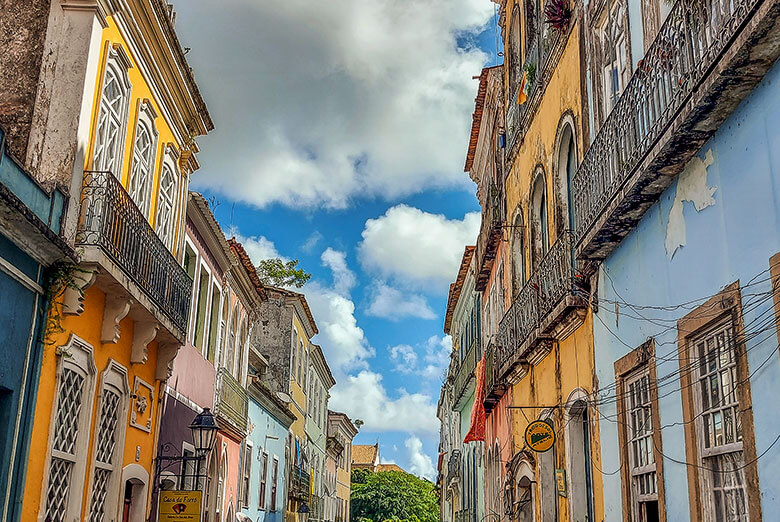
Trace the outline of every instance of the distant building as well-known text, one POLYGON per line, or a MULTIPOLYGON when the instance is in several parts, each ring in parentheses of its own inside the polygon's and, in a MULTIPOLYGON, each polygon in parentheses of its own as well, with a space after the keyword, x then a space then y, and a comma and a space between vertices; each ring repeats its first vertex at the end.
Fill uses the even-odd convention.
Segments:
POLYGON ((327 444, 327 455, 325 489, 324 493, 326 498, 325 513, 325 520, 329 522, 344 522, 349 520, 351 488, 351 473, 352 441, 358 431, 346 414, 338 412, 328 411, 327 444))
POLYGON ((379 444, 377 443, 374 445, 354 445, 353 448, 352 459, 351 463, 353 468, 358 469, 368 469, 373 472, 375 472, 380 463, 380 455, 379 444))
POLYGON ((392 471, 398 471, 406 473, 406 471, 402 468, 396 464, 392 463, 390 464, 380 464, 378 465, 376 470, 377 472, 392 471))

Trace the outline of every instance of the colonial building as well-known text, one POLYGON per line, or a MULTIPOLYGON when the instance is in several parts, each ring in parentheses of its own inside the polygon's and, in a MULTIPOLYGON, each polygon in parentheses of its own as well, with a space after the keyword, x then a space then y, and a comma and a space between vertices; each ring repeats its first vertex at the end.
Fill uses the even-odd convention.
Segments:
POLYGON ((312 344, 309 351, 307 386, 307 416, 305 428, 307 439, 308 454, 310 461, 310 471, 312 479, 312 490, 309 520, 324 520, 324 503, 325 499, 323 479, 325 473, 327 454, 327 418, 329 390, 336 384, 321 349, 318 345, 312 344))
POLYGON ((67 288, 48 315, 52 325, 41 359, 30 451, 41 458, 29 459, 21 519, 59 520, 121 518, 140 521, 148 516, 159 424, 160 397, 174 357, 185 340, 192 283, 181 265, 184 241, 185 206, 189 177, 198 167, 196 138, 214 127, 174 31, 174 12, 161 0, 136 0, 120 3, 89 0, 81 2, 26 2, 12 5, 14 16, 3 15, 3 24, 24 24, 25 33, 2 58, 0 91, 14 94, 13 102, 3 106, 1 119, 12 128, 8 144, 41 185, 58 188, 71 197, 60 235, 78 252, 78 262, 66 271, 67 288))
POLYGON ((327 507, 325 519, 328 522, 348 522, 350 518, 351 472, 352 441, 358 432, 354 425, 345 413, 329 411, 327 413, 327 441, 328 461, 327 466, 329 479, 325 493, 327 507))
POLYGON ((776 62, 780 49, 780 11, 776 1, 747 0, 710 2, 617 0, 610 2, 589 2, 584 5, 587 76, 589 146, 573 179, 576 254, 598 277, 598 313, 593 326, 595 339, 595 377, 600 386, 591 403, 600 413, 600 432, 605 499, 605 521, 672 520, 734 521, 775 519, 778 508, 777 438, 780 428, 775 405, 780 368, 777 363, 778 265, 778 141, 780 134, 780 67, 776 62))
POLYGON ((309 504, 312 492, 311 463, 307 447, 308 439, 306 432, 307 408, 307 383, 309 360, 314 349, 311 339, 319 331, 303 294, 275 287, 267 287, 268 300, 262 304, 260 315, 261 327, 256 330, 257 337, 252 343, 268 362, 268 385, 273 391, 282 393, 289 403, 288 407, 295 419, 291 426, 288 438, 289 464, 289 477, 287 519, 293 521, 310 511, 309 504))
POLYGON ((366 469, 375 472, 380 463, 380 453, 379 444, 378 442, 374 445, 353 445, 352 450, 352 454, 351 467, 354 469, 366 469))

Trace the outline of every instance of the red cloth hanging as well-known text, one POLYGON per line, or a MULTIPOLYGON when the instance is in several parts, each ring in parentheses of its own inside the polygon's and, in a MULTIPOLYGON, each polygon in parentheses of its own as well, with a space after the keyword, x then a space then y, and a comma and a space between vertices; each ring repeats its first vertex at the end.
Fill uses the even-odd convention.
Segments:
POLYGON ((463 444, 474 441, 484 441, 486 428, 486 415, 484 407, 485 389, 484 391, 485 381, 485 359, 483 354, 482 358, 478 363, 475 371, 476 377, 475 397, 471 415, 470 428, 463 442, 463 444))

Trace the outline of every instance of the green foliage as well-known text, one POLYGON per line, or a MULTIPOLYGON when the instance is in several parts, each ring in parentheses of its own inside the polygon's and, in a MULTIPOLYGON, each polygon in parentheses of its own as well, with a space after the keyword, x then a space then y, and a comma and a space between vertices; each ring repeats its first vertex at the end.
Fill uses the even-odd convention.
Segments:
POLYGON ((353 468, 351 472, 351 482, 354 484, 365 484, 368 476, 371 472, 366 469, 353 468))
POLYGON ((353 470, 353 478, 351 498, 351 519, 363 522, 397 521, 406 522, 440 522, 439 502, 434 484, 410 474, 398 471, 388 471, 373 473, 367 470, 353 470), (356 477, 362 482, 354 482, 356 477), (356 471, 362 472, 356 475, 356 471))
POLYGON ((292 260, 285 263, 279 258, 273 258, 271 259, 261 260, 257 270, 258 275, 264 284, 281 287, 288 287, 293 286, 299 289, 307 283, 311 277, 311 274, 306 272, 301 268, 297 268, 299 260, 292 260))

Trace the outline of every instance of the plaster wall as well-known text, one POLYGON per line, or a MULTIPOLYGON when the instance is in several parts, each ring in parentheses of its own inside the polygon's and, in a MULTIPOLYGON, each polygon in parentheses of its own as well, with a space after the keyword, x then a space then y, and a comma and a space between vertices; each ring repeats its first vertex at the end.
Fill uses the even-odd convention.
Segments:
MULTIPOLYGON (((778 341, 772 314, 772 299, 761 301, 760 296, 773 290, 768 271, 770 256, 780 251, 780 182, 780 66, 776 63, 755 89, 696 155, 704 163, 710 153, 713 161, 706 169, 706 189, 712 189, 713 204, 697 210, 691 201, 682 201, 682 221, 673 227, 678 238, 681 225, 683 242, 670 259, 666 244, 670 218, 678 191, 677 179, 600 267, 599 298, 601 305, 594 324, 596 377, 602 390, 614 384, 614 361, 650 338, 655 338, 659 397, 667 520, 682 520, 690 517, 686 466, 675 461, 686 461, 680 387, 676 321, 709 296, 736 280, 740 281, 746 330, 767 329, 761 334, 746 340, 757 454, 762 455, 780 433, 780 418, 777 414, 777 384, 780 380, 780 366, 777 353, 778 341), (636 309, 615 302, 666 308, 691 303, 674 309, 636 309)), ((757 460, 763 516, 770 516, 780 508, 780 454, 776 447, 757 460)), ((604 419, 616 415, 614 401, 605 400, 601 407, 602 468, 608 473, 620 468, 616 423, 604 419)), ((619 494, 605 497, 605 521, 621 520, 621 500, 619 494)), ((604 475, 605 492, 620 490, 620 474, 604 475)))

